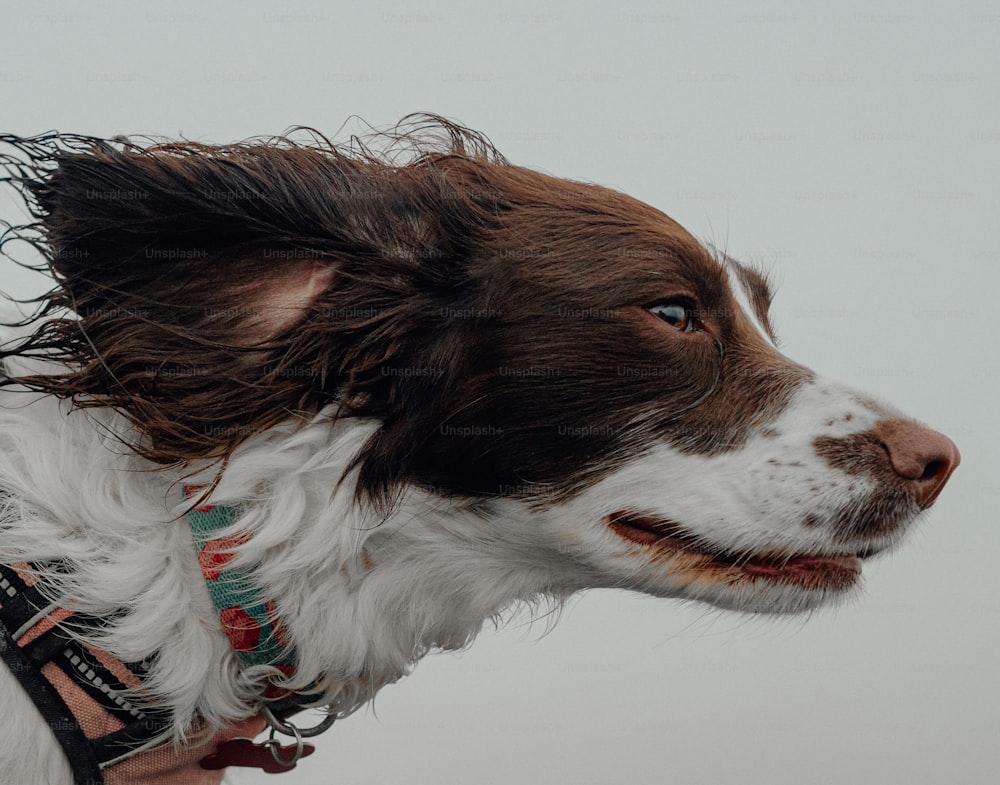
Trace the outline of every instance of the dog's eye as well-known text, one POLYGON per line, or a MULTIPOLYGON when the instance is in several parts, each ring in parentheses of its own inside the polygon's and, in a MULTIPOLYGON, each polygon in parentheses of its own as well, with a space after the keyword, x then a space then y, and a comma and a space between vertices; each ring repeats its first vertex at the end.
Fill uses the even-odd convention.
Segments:
POLYGON ((696 329, 697 320, 689 306, 682 302, 670 301, 647 307, 649 311, 671 326, 683 332, 690 332, 696 329))

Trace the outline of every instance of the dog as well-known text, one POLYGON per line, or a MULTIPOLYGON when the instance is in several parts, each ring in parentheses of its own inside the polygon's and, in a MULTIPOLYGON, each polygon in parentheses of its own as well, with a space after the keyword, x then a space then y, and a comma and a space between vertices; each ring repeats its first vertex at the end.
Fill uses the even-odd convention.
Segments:
POLYGON ((28 608, 6 638, 8 668, 0 668, 0 699, 9 716, 0 739, 0 769, 9 783, 217 782, 226 765, 291 766, 309 750, 291 716, 304 706, 328 706, 324 727, 362 706, 431 651, 461 649, 511 604, 554 605, 587 588, 621 588, 751 613, 797 614, 856 594, 863 562, 898 545, 941 491, 961 458, 952 441, 872 397, 819 375, 781 354, 769 311, 773 290, 764 272, 699 241, 661 211, 615 190, 514 166, 482 135, 440 117, 421 114, 369 140, 335 144, 315 132, 222 145, 60 135, 0 136, 5 185, 22 199, 33 221, 6 229, 0 250, 24 241, 39 251, 55 285, 29 317, 7 319, 0 361, 0 561, 5 567, 0 619, 17 603, 28 608), (55 686, 66 708, 104 696, 102 708, 56 721, 35 696, 55 686), (251 743, 266 723, 295 742, 251 743), (41 687, 24 687, 19 671, 42 671, 41 687), (220 600, 218 584, 227 584, 241 597, 220 600), (152 732, 122 741, 138 722, 152 732), (111 737, 122 749, 102 758, 111 737))

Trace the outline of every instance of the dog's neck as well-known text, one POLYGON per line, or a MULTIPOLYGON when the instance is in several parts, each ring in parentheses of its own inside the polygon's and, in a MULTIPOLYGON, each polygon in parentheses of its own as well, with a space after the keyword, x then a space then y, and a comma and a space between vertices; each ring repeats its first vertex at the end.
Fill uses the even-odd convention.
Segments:
MULTIPOLYGON (((230 461, 211 495, 212 503, 242 507, 241 527, 249 535, 238 557, 256 565, 254 576, 265 596, 272 598, 298 659, 292 688, 315 692, 317 682, 342 713, 350 712, 371 699, 380 687, 399 678, 427 651, 467 646, 486 621, 514 601, 570 593, 580 585, 572 563, 551 564, 560 543, 540 553, 538 522, 525 508, 510 501, 497 501, 489 512, 409 488, 387 517, 357 503, 350 473, 342 480, 347 465, 378 424, 348 419, 332 427, 322 415, 309 424, 290 422, 251 439, 230 461)), ((18 500, 3 512, 4 556, 29 561, 65 559, 72 567, 55 590, 93 614, 125 613, 113 619, 100 645, 130 662, 156 656, 146 688, 173 709, 179 730, 197 712, 214 725, 253 714, 269 675, 264 668, 241 669, 222 629, 202 578, 184 512, 191 506, 182 491, 184 482, 212 482, 219 467, 206 465, 200 472, 156 470, 142 464, 109 435, 126 427, 111 411, 69 412, 67 404, 43 398, 28 406, 0 408, 0 482, 18 500)))

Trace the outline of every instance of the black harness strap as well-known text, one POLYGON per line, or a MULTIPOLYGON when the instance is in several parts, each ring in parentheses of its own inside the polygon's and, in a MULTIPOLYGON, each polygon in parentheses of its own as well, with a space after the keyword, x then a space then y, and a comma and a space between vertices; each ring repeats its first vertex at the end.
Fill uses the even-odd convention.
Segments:
MULTIPOLYGON (((129 699, 129 688, 94 656, 89 648, 70 634, 70 627, 77 631, 96 630, 104 624, 101 620, 81 613, 63 613, 59 622, 52 625, 50 615, 54 610, 24 570, 35 571, 30 565, 0 565, 0 626, 2 633, 0 656, 25 690, 49 725, 72 767, 75 785, 104 785, 102 770, 153 742, 169 728, 169 718, 163 713, 129 699), (89 737, 53 683, 41 669, 49 664, 73 682, 79 694, 88 696, 97 717, 105 717, 119 729, 104 735, 89 737)), ((119 662, 120 666, 137 679, 142 679, 146 670, 145 664, 119 662)))
POLYGON ((49 725, 56 739, 62 748, 73 770, 75 785, 105 785, 94 751, 76 719, 54 687, 43 676, 38 668, 17 645, 5 626, 0 643, 0 656, 21 684, 49 725))

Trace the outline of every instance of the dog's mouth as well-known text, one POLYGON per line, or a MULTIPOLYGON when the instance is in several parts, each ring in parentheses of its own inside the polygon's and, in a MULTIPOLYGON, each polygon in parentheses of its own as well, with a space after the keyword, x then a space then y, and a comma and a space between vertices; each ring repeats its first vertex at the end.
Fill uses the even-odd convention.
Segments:
POLYGON ((731 585, 759 581, 799 587, 804 589, 845 590, 857 583, 861 573, 861 559, 873 554, 876 550, 832 555, 820 554, 797 554, 776 550, 760 553, 728 551, 707 545, 677 522, 623 510, 606 516, 605 521, 611 530, 620 537, 648 549, 652 561, 669 563, 672 576, 686 583, 706 581, 731 585))

